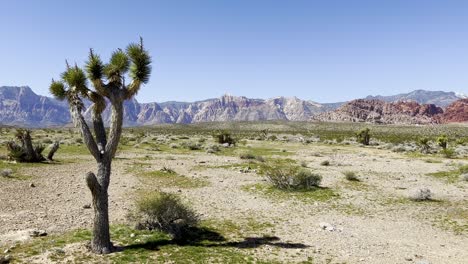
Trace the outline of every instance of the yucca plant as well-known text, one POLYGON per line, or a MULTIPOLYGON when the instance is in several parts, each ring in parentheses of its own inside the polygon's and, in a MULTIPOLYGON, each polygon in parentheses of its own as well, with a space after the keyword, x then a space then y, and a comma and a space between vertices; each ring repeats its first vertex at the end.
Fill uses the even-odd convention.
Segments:
POLYGON ((112 159, 116 152, 122 132, 123 114, 123 104, 125 100, 129 100, 134 97, 142 85, 149 81, 151 70, 151 58, 144 46, 141 38, 139 43, 129 44, 125 50, 118 49, 113 52, 108 63, 104 64, 98 55, 91 49, 84 70, 76 65, 71 66, 66 62, 66 68, 59 81, 53 80, 50 86, 51 93, 58 99, 68 101, 70 110, 76 127, 80 129, 84 143, 97 163, 97 176, 92 172, 86 173, 86 182, 92 194, 94 213, 93 237, 91 243, 91 248, 93 252, 100 254, 110 253, 114 248, 110 240, 108 204, 108 190, 111 172, 112 159), (83 99, 92 101, 91 122, 94 134, 83 117, 84 106, 83 99), (108 102, 110 105, 111 113, 110 126, 107 132, 103 122, 102 115, 108 102), (129 84, 125 81, 130 78, 129 84), (89 87, 88 82, 94 87, 89 87))

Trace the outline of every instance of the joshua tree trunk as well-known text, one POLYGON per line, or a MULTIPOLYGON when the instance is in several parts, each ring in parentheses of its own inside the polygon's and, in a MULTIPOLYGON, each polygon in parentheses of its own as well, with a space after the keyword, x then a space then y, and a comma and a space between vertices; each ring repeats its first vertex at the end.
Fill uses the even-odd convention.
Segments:
POLYGON ((92 195, 94 214, 93 238, 91 242, 91 248, 94 253, 105 254, 109 253, 113 250, 113 246, 110 240, 108 207, 108 190, 111 168, 111 160, 109 159, 98 164, 98 170, 97 177, 90 171, 86 176, 86 181, 92 195))

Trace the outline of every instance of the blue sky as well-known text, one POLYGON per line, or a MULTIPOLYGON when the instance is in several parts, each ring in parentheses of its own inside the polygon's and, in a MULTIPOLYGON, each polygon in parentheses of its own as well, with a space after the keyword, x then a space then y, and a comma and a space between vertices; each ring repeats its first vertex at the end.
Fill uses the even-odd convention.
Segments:
POLYGON ((65 58, 82 66, 91 47, 105 59, 116 48, 123 47, 142 36, 153 57, 153 73, 150 81, 140 92, 137 98, 141 102, 174 100, 191 101, 216 97, 226 93, 257 98, 268 98, 281 95, 295 96, 320 102, 332 102, 379 94, 386 95, 419 89, 452 91, 468 93, 468 1, 396 0, 365 1, 361 0, 285 1, 223 1, 219 0, 205 1, 32 1, 0 1, 0 85, 28 85, 39 94, 48 95, 48 88, 51 78, 56 77, 63 71, 65 58))

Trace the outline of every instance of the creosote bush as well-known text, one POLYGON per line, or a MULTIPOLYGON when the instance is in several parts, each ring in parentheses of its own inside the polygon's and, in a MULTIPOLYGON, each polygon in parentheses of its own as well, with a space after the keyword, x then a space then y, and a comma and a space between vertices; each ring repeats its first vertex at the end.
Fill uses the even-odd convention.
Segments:
POLYGON ((267 165, 262 167, 260 173, 264 175, 271 184, 275 187, 279 189, 286 190, 310 190, 315 188, 319 186, 321 182, 322 178, 319 174, 313 173, 309 170, 295 166, 275 166, 267 165))
POLYGON ((465 181, 468 182, 468 173, 460 175, 460 179, 461 181, 465 181))
POLYGON ((183 203, 179 197, 174 194, 159 192, 155 192, 142 196, 137 202, 137 211, 135 216, 138 223, 136 227, 140 229, 157 230, 165 232, 173 236, 174 240, 182 240, 190 227, 198 225, 199 219, 195 212, 183 203))
POLYGON ((446 158, 454 158, 456 154, 454 149, 450 148, 443 148, 441 151, 442 155, 446 158))
POLYGON ((410 198, 411 200, 416 201, 428 201, 432 200, 432 193, 430 189, 426 188, 421 188, 417 190, 410 196, 410 198))
POLYGON ((360 181, 355 172, 351 171, 347 171, 343 172, 343 173, 345 177, 348 181, 360 181))
POLYGON ((241 158, 239 159, 255 160, 262 162, 266 161, 265 160, 264 157, 260 156, 261 155, 256 155, 252 153, 244 153, 239 156, 241 158))
POLYGON ((13 173, 13 170, 11 169, 3 169, 0 171, 0 175, 3 177, 11 177, 13 173))

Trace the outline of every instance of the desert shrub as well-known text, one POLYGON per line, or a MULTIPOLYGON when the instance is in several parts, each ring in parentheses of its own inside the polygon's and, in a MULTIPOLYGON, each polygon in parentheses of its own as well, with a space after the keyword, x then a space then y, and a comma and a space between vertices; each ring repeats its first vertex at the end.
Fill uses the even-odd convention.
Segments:
POLYGON ((421 188, 417 190, 410 196, 410 198, 411 200, 416 201, 427 201, 432 199, 432 193, 430 189, 426 188, 421 188))
POLYGON ((448 145, 448 137, 446 135, 442 135, 437 138, 437 143, 442 149, 446 149, 448 145))
POLYGON ((222 144, 236 145, 236 141, 235 139, 231 134, 230 132, 226 131, 216 131, 213 135, 214 138, 217 143, 222 144))
POLYGON ((429 153, 430 149, 430 144, 429 146, 430 139, 426 137, 422 137, 418 139, 417 143, 420 148, 420 152, 423 153, 429 153))
POLYGON ((281 166, 263 166, 260 171, 275 188, 286 190, 307 190, 315 188, 319 186, 322 179, 320 175, 313 173, 310 171, 299 167, 293 166, 281 166))
POLYGON ((3 177, 11 177, 13 173, 13 170, 9 169, 3 169, 0 171, 0 175, 3 177))
POLYGON ((463 181, 467 181, 468 183, 468 173, 466 173, 461 175, 460 176, 460 180, 463 181))
POLYGON ((271 135, 267 137, 267 140, 274 141, 276 141, 278 139, 276 135, 271 135))
POLYGON ((45 138, 47 139, 43 139, 42 142, 44 144, 52 144, 53 141, 49 138, 45 138))
POLYGON ((355 172, 351 171, 346 171, 344 172, 343 173, 343 174, 348 181, 360 181, 355 172))
POLYGON ((197 225, 199 220, 195 212, 183 203, 182 202, 179 197, 173 194, 161 192, 155 192, 141 197, 137 202, 137 206, 136 219, 138 223, 137 226, 139 229, 158 230, 169 233, 176 240, 182 240, 189 228, 197 225))
POLYGON ((356 138, 357 142, 358 142, 364 145, 369 145, 370 141, 370 137, 371 137, 370 133, 370 129, 369 128, 365 128, 356 133, 356 138))
POLYGON ((189 142, 185 142, 184 141, 183 146, 186 148, 190 150, 200 150, 202 149, 202 145, 199 143, 191 141, 187 141, 189 142))
POLYGON ((325 160, 321 162, 320 165, 325 166, 329 166, 330 164, 331 163, 327 160, 325 160))
POLYGON ((456 153, 455 154, 455 150, 451 148, 443 148, 441 151, 442 155, 447 158, 454 158, 456 153))
POLYGON ((266 161, 265 160, 262 156, 253 154, 254 153, 244 153, 240 155, 240 159, 255 160, 262 162, 266 161))
POLYGON ((220 151, 220 149, 219 145, 215 144, 210 144, 212 145, 207 146, 205 149, 207 153, 215 153, 220 151))

